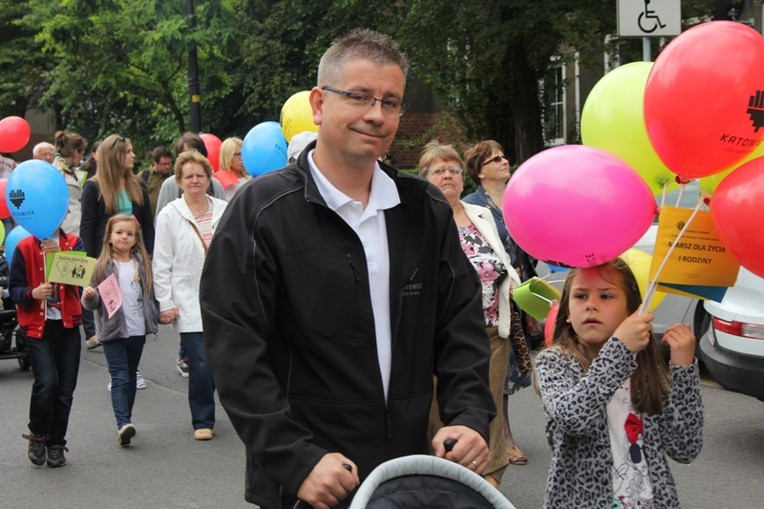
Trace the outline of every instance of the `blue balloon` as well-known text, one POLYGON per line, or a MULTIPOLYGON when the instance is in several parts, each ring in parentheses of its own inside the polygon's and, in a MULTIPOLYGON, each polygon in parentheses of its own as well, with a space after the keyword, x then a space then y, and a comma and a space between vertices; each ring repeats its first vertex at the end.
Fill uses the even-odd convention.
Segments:
POLYGON ((11 264, 13 255, 16 249, 17 244, 23 239, 30 236, 31 234, 21 226, 17 225, 8 233, 5 239, 5 249, 6 261, 9 267, 11 264))
POLYGON ((51 164, 45 161, 32 159, 21 163, 11 174, 7 182, 6 195, 7 204, 13 218, 30 233, 40 239, 46 239, 52 236, 57 230, 68 212, 69 192, 63 175, 51 164))
POLYGON ((251 176, 257 176, 286 166, 287 158, 287 143, 279 123, 274 121, 267 121, 254 126, 247 134, 243 140, 241 151, 244 167, 251 176))

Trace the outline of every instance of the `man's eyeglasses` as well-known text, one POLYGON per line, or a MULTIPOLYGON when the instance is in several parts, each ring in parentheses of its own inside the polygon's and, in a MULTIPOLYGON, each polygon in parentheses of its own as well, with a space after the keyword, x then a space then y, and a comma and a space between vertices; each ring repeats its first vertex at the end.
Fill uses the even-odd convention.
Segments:
POLYGON ((497 155, 483 162, 482 165, 484 166, 492 162, 495 163, 499 163, 503 160, 508 160, 506 156, 502 154, 503 155, 497 155))
POLYGON ((344 96, 352 106, 357 107, 369 106, 374 107, 378 100, 381 104, 381 108, 384 113, 391 114, 403 115, 409 106, 401 101, 393 99, 382 99, 360 93, 343 90, 327 86, 322 86, 321 90, 329 91, 344 96))
POLYGON ((462 175, 464 170, 456 165, 455 167, 451 167, 447 168, 441 167, 434 168, 428 171, 428 175, 429 174, 436 176, 441 176, 447 171, 454 176, 458 176, 462 175))

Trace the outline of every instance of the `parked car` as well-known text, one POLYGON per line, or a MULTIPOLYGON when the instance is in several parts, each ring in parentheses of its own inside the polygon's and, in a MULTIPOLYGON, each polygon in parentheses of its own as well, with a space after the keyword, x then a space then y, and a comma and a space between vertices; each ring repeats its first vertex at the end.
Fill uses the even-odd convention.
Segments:
POLYGON ((741 268, 736 284, 728 290, 721 302, 706 301, 705 306, 708 316, 705 326, 706 330, 700 341, 700 349, 703 361, 709 373, 725 389, 750 395, 764 401, 764 279, 753 274, 744 268, 741 268))

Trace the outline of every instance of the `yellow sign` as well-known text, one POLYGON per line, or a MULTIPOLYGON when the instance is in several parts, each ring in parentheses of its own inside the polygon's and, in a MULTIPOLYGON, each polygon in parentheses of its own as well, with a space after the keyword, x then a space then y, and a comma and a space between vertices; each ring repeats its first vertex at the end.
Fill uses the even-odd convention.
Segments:
MULTIPOLYGON (((660 213, 654 253, 650 273, 650 279, 654 280, 659 266, 669 253, 672 245, 676 243, 657 279, 661 290, 673 293, 697 296, 701 298, 711 298, 708 292, 703 291, 703 287, 729 287, 735 284, 739 270, 739 265, 729 253, 717 234, 709 211, 698 211, 681 236, 679 236, 693 213, 692 209, 664 206, 660 213)), ((711 291, 710 295, 718 295, 718 292, 711 291)))
POLYGON ((48 273, 48 281, 52 282, 84 287, 89 285, 97 260, 86 256, 81 256, 85 253, 75 254, 71 251, 63 251, 49 254, 51 261, 48 273))

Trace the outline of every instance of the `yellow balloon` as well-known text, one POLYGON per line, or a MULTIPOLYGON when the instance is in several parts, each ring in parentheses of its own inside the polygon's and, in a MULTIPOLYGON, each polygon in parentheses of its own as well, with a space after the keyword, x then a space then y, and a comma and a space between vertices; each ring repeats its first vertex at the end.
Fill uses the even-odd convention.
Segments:
POLYGON ((310 91, 302 91, 294 94, 286 101, 282 107, 280 119, 280 123, 282 131, 288 143, 294 135, 304 131, 317 132, 319 127, 313 122, 313 114, 311 105, 309 101, 310 91))
MULTIPOLYGON (((631 269, 637 281, 643 299, 648 288, 650 268, 652 261, 652 256, 646 252, 635 248, 631 248, 621 255, 620 257, 631 269)), ((651 312, 657 308, 662 302, 666 294, 660 291, 656 291, 650 304, 649 311, 651 312)))
POLYGON ((762 143, 743 159, 731 167, 721 171, 721 172, 705 177, 699 179, 701 189, 711 196, 718 186, 725 177, 741 166, 754 159, 764 156, 764 143, 762 143))
POLYGON ((5 237, 5 228, 3 223, 1 221, 0 223, 0 243, 1 245, 4 241, 5 237))
POLYGON ((675 180, 676 175, 668 169, 655 152, 649 139, 643 118, 643 99, 648 76, 653 65, 653 62, 633 62, 621 66, 611 71, 598 81, 588 95, 582 111, 581 122, 581 134, 583 144, 605 150, 619 157, 640 175, 650 188, 654 195, 661 195, 666 187, 666 193, 678 187, 675 180))

